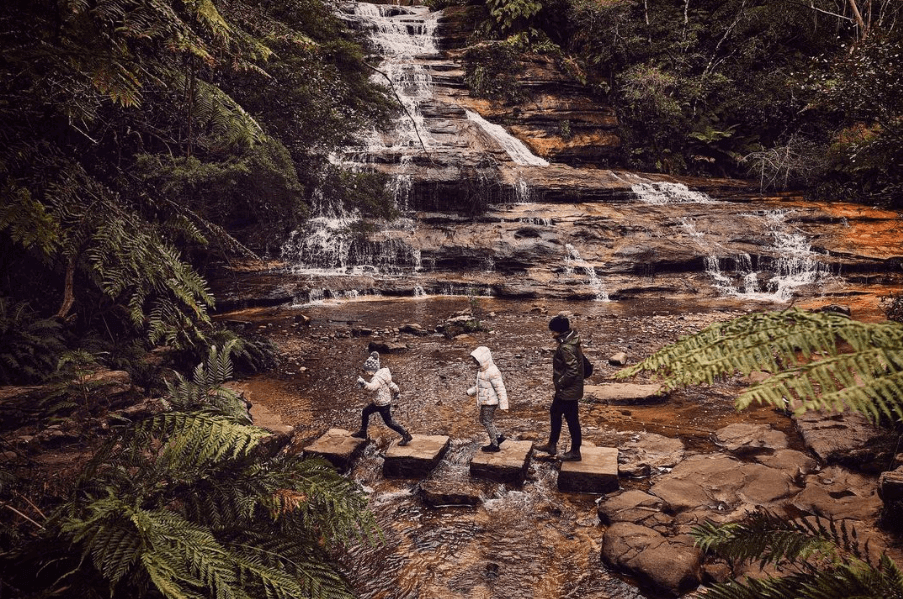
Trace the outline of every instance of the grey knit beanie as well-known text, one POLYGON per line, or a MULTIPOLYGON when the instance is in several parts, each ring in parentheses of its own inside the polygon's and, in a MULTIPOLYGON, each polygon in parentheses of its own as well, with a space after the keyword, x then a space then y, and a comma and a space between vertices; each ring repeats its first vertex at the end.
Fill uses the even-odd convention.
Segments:
POLYGON ((368 372, 377 372, 380 368, 380 357, 378 352, 373 351, 364 363, 363 366, 364 370, 368 372))

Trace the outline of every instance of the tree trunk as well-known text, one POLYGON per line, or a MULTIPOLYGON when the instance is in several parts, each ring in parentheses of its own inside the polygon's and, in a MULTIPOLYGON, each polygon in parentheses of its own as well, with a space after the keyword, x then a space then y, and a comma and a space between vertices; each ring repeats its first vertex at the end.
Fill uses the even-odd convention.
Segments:
POLYGON ((63 302, 56 316, 60 320, 66 319, 74 304, 74 277, 76 266, 76 256, 74 255, 69 258, 66 271, 65 280, 63 302))
POLYGON ((860 12, 855 0, 848 0, 851 9, 855 20, 860 30, 861 39, 864 40, 867 38, 868 33, 868 29, 860 12))

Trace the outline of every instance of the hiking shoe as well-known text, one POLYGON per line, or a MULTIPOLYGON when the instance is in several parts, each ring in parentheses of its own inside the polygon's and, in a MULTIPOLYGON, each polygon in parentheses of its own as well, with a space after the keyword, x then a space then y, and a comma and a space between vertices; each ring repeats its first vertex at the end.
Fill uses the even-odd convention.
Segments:
POLYGON ((557 448, 557 444, 553 444, 549 443, 544 445, 534 446, 534 450, 546 453, 550 455, 555 455, 557 448))
POLYGON ((499 435, 497 438, 497 444, 500 446, 506 439, 507 438, 503 435, 499 435))
POLYGON ((559 456, 560 461, 581 461, 582 457, 579 451, 569 451, 559 456))
POLYGON ((409 444, 413 437, 409 434, 405 434, 401 440, 398 443, 399 446, 405 446, 409 444))
POLYGON ((490 445, 483 446, 481 449, 484 452, 499 452, 501 448, 497 445, 490 444, 490 445))
POLYGON ((362 429, 359 430, 351 434, 351 437, 362 439, 367 439, 367 434, 366 430, 362 429))

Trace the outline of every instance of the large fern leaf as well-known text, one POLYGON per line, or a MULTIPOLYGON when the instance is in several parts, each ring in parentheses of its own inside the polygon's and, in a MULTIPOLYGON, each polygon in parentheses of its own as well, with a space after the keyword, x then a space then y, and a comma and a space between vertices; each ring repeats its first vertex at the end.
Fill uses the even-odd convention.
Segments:
POLYGON ((646 372, 662 379, 668 389, 703 383, 710 384, 737 373, 746 374, 759 370, 776 375, 761 384, 752 387, 736 399, 738 410, 747 407, 755 401, 786 409, 789 405, 801 413, 810 409, 851 410, 862 413, 876 421, 882 416, 903 417, 903 325, 894 322, 880 323, 863 323, 832 312, 810 312, 793 308, 778 312, 750 314, 730 321, 715 324, 694 335, 684 337, 617 375, 620 379, 646 372))

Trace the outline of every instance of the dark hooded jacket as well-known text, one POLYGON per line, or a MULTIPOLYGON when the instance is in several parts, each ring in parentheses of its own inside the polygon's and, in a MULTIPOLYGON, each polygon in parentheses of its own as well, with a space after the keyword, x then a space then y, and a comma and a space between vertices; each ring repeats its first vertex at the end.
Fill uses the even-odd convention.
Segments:
POLYGON ((583 356, 580 338, 576 330, 571 329, 556 337, 558 344, 553 360, 553 381, 555 388, 555 398, 561 400, 578 400, 583 397, 584 383, 583 356))

